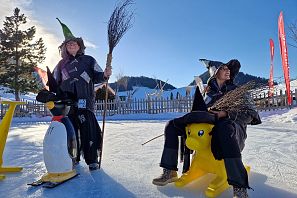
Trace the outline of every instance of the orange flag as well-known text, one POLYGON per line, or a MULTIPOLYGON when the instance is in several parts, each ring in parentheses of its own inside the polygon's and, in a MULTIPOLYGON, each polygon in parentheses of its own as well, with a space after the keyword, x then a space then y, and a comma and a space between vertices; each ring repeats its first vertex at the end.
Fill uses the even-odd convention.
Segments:
POLYGON ((38 67, 34 67, 35 70, 39 76, 42 82, 42 85, 43 83, 45 89, 49 90, 49 87, 46 85, 48 80, 47 73, 46 71, 38 67))
POLYGON ((284 73, 285 82, 286 88, 287 97, 288 105, 292 105, 292 101, 290 89, 290 82, 289 71, 288 56, 288 52, 286 43, 286 39, 285 35, 284 26, 283 13, 281 12, 279 16, 278 23, 278 34, 279 38, 280 50, 282 61, 282 65, 284 73))

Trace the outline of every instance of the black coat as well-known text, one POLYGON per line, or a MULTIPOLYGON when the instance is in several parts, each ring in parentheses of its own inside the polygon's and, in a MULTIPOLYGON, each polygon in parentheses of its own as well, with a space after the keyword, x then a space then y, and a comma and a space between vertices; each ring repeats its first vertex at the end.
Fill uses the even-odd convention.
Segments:
MULTIPOLYGON (((216 124, 220 127, 215 127, 214 130, 224 130, 224 124, 233 125, 225 127, 233 130, 230 135, 234 136, 238 145, 240 151, 242 151, 245 145, 245 141, 247 137, 246 129, 248 124, 254 125, 262 123, 257 111, 252 107, 246 111, 238 113, 237 111, 227 111, 228 117, 218 120, 216 124)), ((213 79, 208 82, 208 86, 205 93, 205 99, 207 107, 211 107, 214 103, 216 101, 220 98, 226 93, 236 88, 237 87, 233 83, 229 83, 225 85, 220 88, 219 87, 215 79, 213 79)), ((221 147, 230 147, 230 142, 222 141, 218 140, 219 137, 215 131, 212 138, 212 150, 214 155, 216 159, 221 159, 227 157, 240 157, 238 152, 229 151, 232 153, 225 154, 221 152, 221 147), (218 144, 219 141, 222 144, 218 144)))
POLYGON ((66 91, 75 94, 78 100, 85 101, 86 103, 84 108, 89 110, 94 111, 95 98, 94 85, 96 83, 100 83, 104 81, 104 73, 94 58, 90 56, 86 55, 78 55, 74 57, 70 56, 68 60, 61 60, 54 70, 54 76, 58 83, 61 87, 62 91, 66 91))

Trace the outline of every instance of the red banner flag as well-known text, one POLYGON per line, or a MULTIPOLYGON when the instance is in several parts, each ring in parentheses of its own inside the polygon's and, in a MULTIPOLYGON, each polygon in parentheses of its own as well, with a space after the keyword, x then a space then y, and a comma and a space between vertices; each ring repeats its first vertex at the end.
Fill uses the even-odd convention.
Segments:
POLYGON ((274 43, 272 39, 270 39, 270 50, 271 64, 270 69, 269 84, 269 89, 268 96, 271 97, 273 96, 274 89, 273 76, 273 66, 274 50, 274 43))
POLYGON ((279 38, 280 50, 282 60, 282 64, 283 68, 285 81, 286 87, 287 97, 288 105, 291 105, 292 103, 291 93, 290 88, 290 83, 289 70, 288 57, 288 53, 287 49, 286 40, 285 34, 284 27, 283 13, 281 12, 279 16, 278 23, 278 34, 279 38))
POLYGON ((48 80, 47 73, 46 71, 38 67, 34 67, 35 70, 39 76, 45 89, 49 90, 49 87, 46 85, 48 80))

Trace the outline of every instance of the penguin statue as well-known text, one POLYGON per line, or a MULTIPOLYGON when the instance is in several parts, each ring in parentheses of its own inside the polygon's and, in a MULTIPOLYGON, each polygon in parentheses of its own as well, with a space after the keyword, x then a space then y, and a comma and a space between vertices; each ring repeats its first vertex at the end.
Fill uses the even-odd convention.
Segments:
POLYGON ((43 90, 39 92, 36 98, 37 101, 45 103, 46 107, 48 108, 52 115, 52 119, 50 124, 45 134, 43 142, 43 156, 45 165, 47 172, 38 180, 27 185, 36 186, 42 185, 47 188, 52 188, 64 182, 69 180, 78 175, 76 171, 73 167, 73 161, 77 155, 77 143, 76 139, 75 130, 70 120, 67 115, 71 106, 76 105, 76 100, 60 90, 58 86, 49 69, 47 68, 49 90, 43 90))

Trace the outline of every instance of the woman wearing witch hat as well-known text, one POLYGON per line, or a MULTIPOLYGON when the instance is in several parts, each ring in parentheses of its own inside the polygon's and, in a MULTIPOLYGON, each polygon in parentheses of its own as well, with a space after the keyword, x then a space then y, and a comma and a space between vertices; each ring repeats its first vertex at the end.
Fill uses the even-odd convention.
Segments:
MULTIPOLYGON (((62 58, 54 69, 54 76, 63 91, 72 92, 76 97, 78 105, 76 107, 72 107, 68 115, 72 122, 76 130, 76 133, 79 144, 79 151, 82 151, 85 161, 89 166, 89 170, 95 170, 99 168, 98 161, 98 156, 101 140, 101 130, 94 114, 95 97, 94 88, 94 84, 103 82, 109 79, 112 73, 110 66, 103 71, 94 58, 88 55, 85 55, 85 46, 82 38, 74 37, 68 27, 57 18, 62 27, 65 38, 64 42, 59 47, 62 58)), ((80 162, 80 152, 78 152, 76 163, 80 162)))
POLYGON ((217 111, 213 110, 201 114, 201 111, 205 111, 224 95, 228 92, 235 89, 236 85, 232 82, 238 73, 241 66, 239 61, 234 59, 225 64, 215 61, 210 61, 204 60, 211 76, 208 81, 208 83, 204 93, 204 98, 202 98, 198 87, 196 90, 192 110, 192 111, 184 116, 169 121, 166 126, 164 131, 165 137, 165 141, 160 165, 163 169, 163 173, 160 177, 153 179, 152 183, 156 185, 162 186, 177 180, 178 148, 178 136, 186 137, 186 133, 185 128, 187 124, 194 123, 210 123, 215 125, 212 131, 212 151, 215 158, 219 160, 224 159, 228 179, 228 183, 233 186, 234 197, 248 197, 247 192, 247 187, 249 189, 248 176, 241 159, 241 152, 243 149, 245 140, 247 136, 246 131, 247 124, 260 124, 261 122, 259 115, 252 107, 246 111, 238 113, 238 112, 217 111))

